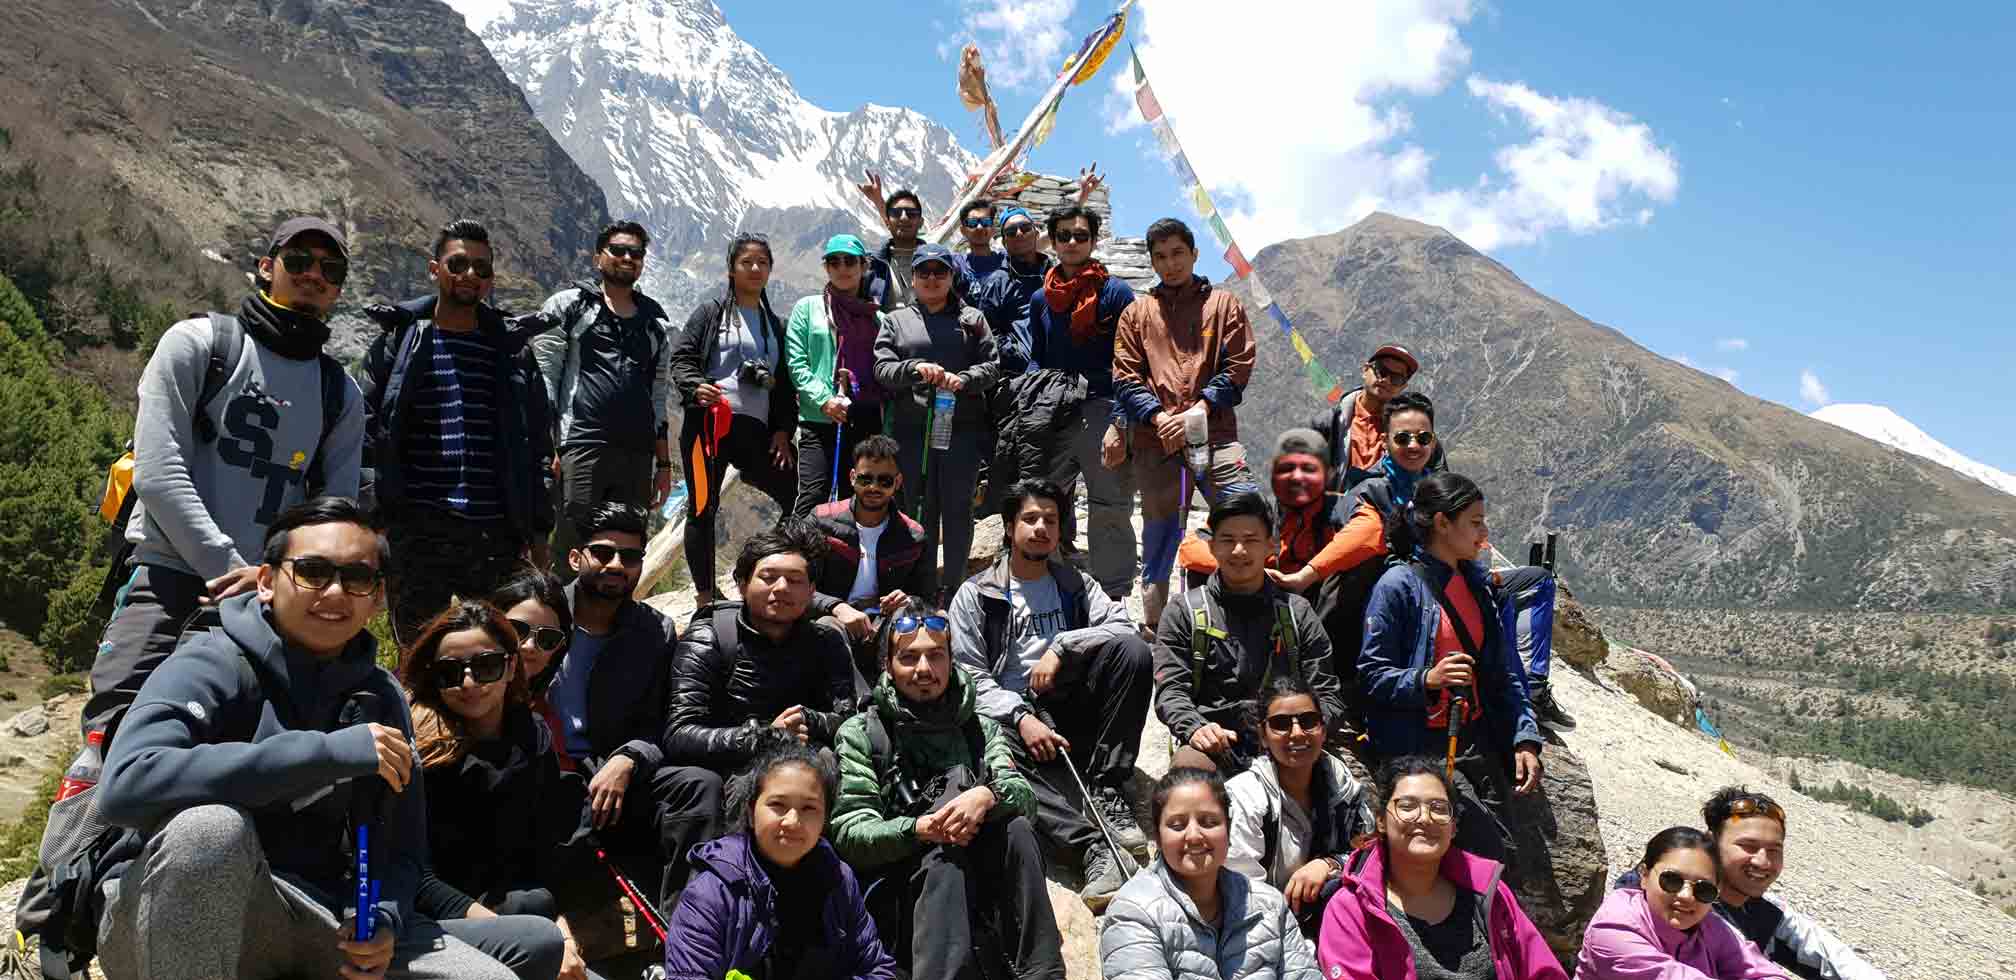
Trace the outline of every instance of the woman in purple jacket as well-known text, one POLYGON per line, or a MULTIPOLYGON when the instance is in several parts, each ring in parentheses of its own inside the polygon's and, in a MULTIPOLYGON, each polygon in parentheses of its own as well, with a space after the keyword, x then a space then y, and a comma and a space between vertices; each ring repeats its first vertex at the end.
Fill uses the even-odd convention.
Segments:
POLYGON ((728 811, 734 829, 726 836, 694 846, 687 857, 693 869, 668 930, 665 964, 668 980, 721 980, 732 970, 763 980, 808 979, 895 980, 895 963, 882 947, 853 872, 822 837, 837 791, 837 771, 812 748, 787 736, 764 750, 728 787, 728 811))
POLYGON ((1653 836, 1637 869, 1642 887, 1620 887, 1609 894, 1587 928, 1576 974, 1582 980, 1792 980, 1789 974, 1771 961, 1722 917, 1710 914, 1719 896, 1719 868, 1713 838, 1691 827, 1671 827, 1653 836))

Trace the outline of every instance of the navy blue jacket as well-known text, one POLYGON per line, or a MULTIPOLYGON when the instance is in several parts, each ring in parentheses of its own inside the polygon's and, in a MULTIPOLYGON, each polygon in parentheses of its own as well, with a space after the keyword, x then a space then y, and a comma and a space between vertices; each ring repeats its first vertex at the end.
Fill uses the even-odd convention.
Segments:
MULTIPOLYGON (((765 962, 780 928, 773 888, 757 858, 748 832, 739 832, 694 846, 687 858, 693 870, 668 928, 664 963, 668 980, 721 980, 732 969, 754 977, 770 978, 765 962)), ((823 838, 802 861, 826 882, 821 951, 833 959, 824 975, 845 980, 895 980, 895 963, 881 943, 855 874, 823 838)))
MULTIPOLYGON (((547 325, 534 318, 507 320, 500 311, 487 305, 478 307, 478 330, 499 352, 495 374, 500 413, 496 459, 508 523, 517 534, 527 540, 549 536, 555 522, 550 490, 554 422, 538 366, 526 349, 531 338, 547 325)), ((419 377, 430 369, 435 297, 423 297, 392 306, 373 306, 365 312, 385 329, 368 348, 360 381, 366 415, 362 479, 366 505, 395 510, 405 495, 405 477, 400 456, 411 395, 419 377), (425 344, 430 357, 417 356, 425 344)))
MULTIPOLYGON (((1389 567, 1373 588, 1365 613, 1365 627, 1357 670, 1366 709, 1366 726, 1374 756, 1384 758, 1413 753, 1442 754, 1444 734, 1426 727, 1428 691, 1425 679, 1431 660, 1433 644, 1443 614, 1439 601, 1406 564, 1389 567)), ((1537 749, 1543 742, 1530 704, 1525 669, 1502 627, 1497 600, 1482 568, 1473 562, 1463 563, 1462 573, 1479 606, 1485 632, 1476 669, 1486 737, 1479 742, 1493 751, 1509 754, 1518 745, 1530 743, 1537 749)), ((1422 571, 1444 588, 1453 571, 1437 559, 1423 555, 1422 571)))
POLYGON ((1047 253, 1038 252, 1033 267, 1020 265, 1011 258, 975 289, 976 305, 987 319, 996 340, 1004 376, 1010 378, 1031 370, 1030 353, 1032 345, 1029 323, 1032 297, 1041 290, 1044 278, 1054 262, 1047 253))
POLYGON ((1046 290, 1038 289, 1029 300, 1027 327, 1031 343, 1031 363, 1037 369, 1054 369, 1082 376, 1087 380, 1087 398, 1115 398, 1115 385, 1112 375, 1114 335, 1120 315, 1135 301, 1136 295, 1129 285, 1117 276, 1110 276, 1098 296, 1096 316, 1097 334, 1091 342, 1081 346, 1073 341, 1070 330, 1070 315, 1055 313, 1048 304, 1046 290))

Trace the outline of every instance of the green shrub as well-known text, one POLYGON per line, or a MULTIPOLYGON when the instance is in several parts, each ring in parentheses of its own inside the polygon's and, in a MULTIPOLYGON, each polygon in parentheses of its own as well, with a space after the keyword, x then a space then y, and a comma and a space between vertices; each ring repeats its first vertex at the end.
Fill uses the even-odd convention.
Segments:
POLYGON ((74 568, 67 584, 48 599, 47 617, 38 637, 38 642, 51 669, 59 673, 88 669, 93 661, 106 624, 105 611, 98 608, 97 601, 106 569, 96 562, 80 561, 74 568))
POLYGON ((42 682, 39 688, 39 696, 45 700, 63 695, 81 693, 88 689, 88 681, 82 673, 54 674, 42 682))
POLYGON ((53 801, 57 788, 70 761, 78 751, 78 745, 74 737, 60 746, 40 775, 36 793, 19 819, 0 826, 0 879, 9 881, 25 878, 36 866, 40 843, 47 820, 49 802, 53 801))

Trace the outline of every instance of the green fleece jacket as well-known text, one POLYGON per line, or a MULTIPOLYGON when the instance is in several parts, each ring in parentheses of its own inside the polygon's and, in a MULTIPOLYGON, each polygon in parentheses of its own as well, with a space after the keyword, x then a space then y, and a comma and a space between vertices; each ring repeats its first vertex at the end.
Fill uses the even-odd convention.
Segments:
MULTIPOLYGON (((865 711, 848 719, 839 729, 835 743, 840 764, 839 797, 827 836, 843 858, 858 871, 866 871, 912 857, 930 846, 915 835, 916 818, 894 813, 881 788, 896 781, 892 761, 872 758, 865 711)), ((901 697, 885 672, 872 693, 872 710, 880 715, 892 744, 907 756, 914 772, 938 772, 960 765, 976 766, 960 727, 976 713, 974 690, 963 671, 954 666, 947 691, 939 701, 921 705, 901 697)), ((991 822, 1033 813, 1033 794, 1028 781, 1014 767, 1008 734, 991 719, 979 716, 989 783, 998 800, 985 819, 991 822)))

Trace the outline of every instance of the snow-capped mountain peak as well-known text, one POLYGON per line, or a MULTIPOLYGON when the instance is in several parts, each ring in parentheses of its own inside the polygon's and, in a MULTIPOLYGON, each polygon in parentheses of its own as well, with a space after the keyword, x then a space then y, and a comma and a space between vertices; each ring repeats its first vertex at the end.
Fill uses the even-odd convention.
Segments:
POLYGON ((944 206, 978 163, 944 127, 911 110, 870 104, 850 111, 825 110, 804 99, 781 70, 734 32, 713 0, 510 0, 479 34, 505 72, 522 88, 535 113, 579 165, 605 188, 611 214, 640 220, 653 236, 645 288, 671 292, 677 269, 712 281, 720 274, 723 249, 736 229, 769 233, 782 267, 789 252, 811 252, 825 236, 844 230, 880 240, 880 217, 854 186, 866 169, 883 174, 886 189, 915 188, 930 206, 944 206))
POLYGON ((1881 443, 1939 464, 2003 492, 2016 495, 2016 475, 1974 460, 1945 445, 1887 407, 1867 404, 1832 404, 1811 412, 1812 416, 1881 443))

